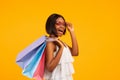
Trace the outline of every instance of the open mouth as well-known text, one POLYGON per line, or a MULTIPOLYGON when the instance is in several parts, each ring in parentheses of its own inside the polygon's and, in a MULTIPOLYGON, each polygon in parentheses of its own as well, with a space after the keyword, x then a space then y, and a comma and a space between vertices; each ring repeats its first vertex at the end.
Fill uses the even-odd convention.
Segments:
POLYGON ((61 30, 58 30, 58 31, 63 33, 65 31, 61 30))
POLYGON ((57 31, 60 33, 64 33, 64 30, 60 29, 57 31))

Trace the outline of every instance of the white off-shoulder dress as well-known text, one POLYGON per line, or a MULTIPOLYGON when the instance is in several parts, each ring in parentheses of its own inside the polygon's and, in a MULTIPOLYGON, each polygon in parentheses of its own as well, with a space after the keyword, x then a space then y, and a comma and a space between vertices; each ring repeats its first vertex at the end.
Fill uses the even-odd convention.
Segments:
MULTIPOLYGON (((66 45, 63 50, 63 52, 60 60, 59 63, 53 71, 54 72, 50 72, 46 69, 45 68, 44 79, 47 80, 73 80, 72 75, 74 72, 73 64, 72 63, 74 60, 71 54, 69 47, 66 45)), ((56 56, 57 52, 59 49, 58 45, 57 47, 56 45, 57 50, 54 52, 54 56, 56 56)))

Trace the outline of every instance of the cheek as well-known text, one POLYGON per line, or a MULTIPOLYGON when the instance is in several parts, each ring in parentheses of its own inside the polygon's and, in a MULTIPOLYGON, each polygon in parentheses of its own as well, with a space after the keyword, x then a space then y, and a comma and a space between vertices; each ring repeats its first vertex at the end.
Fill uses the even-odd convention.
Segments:
POLYGON ((60 28, 60 27, 56 25, 55 28, 56 29, 60 28))

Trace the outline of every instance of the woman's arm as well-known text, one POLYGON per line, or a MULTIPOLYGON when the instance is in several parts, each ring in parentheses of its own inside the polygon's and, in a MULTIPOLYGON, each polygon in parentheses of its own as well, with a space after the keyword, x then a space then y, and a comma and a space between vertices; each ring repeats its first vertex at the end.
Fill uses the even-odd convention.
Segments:
POLYGON ((58 64, 60 60, 62 54, 63 48, 63 44, 60 44, 62 43, 58 40, 56 41, 58 46, 59 46, 59 49, 56 56, 54 58, 54 52, 56 48, 56 45, 52 42, 47 42, 46 49, 46 67, 48 71, 52 72, 58 64))
POLYGON ((78 52, 79 52, 78 48, 78 44, 76 38, 74 31, 74 29, 71 23, 67 23, 67 28, 70 33, 72 43, 72 47, 69 47, 71 51, 73 57, 74 56, 78 56, 78 52))

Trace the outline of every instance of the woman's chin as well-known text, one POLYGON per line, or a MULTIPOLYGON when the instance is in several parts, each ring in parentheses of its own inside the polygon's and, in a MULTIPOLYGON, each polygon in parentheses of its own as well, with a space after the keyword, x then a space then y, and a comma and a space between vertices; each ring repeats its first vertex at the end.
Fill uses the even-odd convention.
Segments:
POLYGON ((58 37, 60 37, 64 34, 57 34, 58 37))

